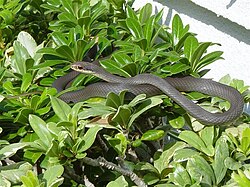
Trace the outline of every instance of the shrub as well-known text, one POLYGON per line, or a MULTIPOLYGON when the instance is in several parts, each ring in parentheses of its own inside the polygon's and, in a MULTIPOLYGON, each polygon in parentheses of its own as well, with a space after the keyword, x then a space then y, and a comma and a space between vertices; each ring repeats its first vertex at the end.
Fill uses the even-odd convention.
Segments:
MULTIPOLYGON (((219 45, 209 42, 199 42, 194 33, 189 32, 189 25, 184 26, 179 16, 175 14, 170 28, 160 23, 163 10, 152 16, 152 7, 149 3, 136 12, 131 7, 132 2, 118 1, 72 1, 68 0, 12 1, 0 1, 0 17, 1 21, 0 44, 1 55, 0 76, 0 106, 1 110, 0 123, 1 136, 0 145, 0 186, 90 186, 91 182, 95 186, 229 186, 249 186, 249 162, 250 146, 249 115, 243 114, 236 122, 226 126, 204 126, 191 117, 168 97, 164 95, 149 97, 142 93, 131 100, 126 100, 126 91, 116 94, 111 92, 104 98, 94 98, 73 104, 66 103, 58 98, 59 94, 51 86, 54 80, 68 73, 72 62, 86 60, 94 60, 111 55, 109 59, 101 60, 100 64, 109 72, 125 77, 129 77, 146 72, 162 77, 191 75, 200 78, 209 71, 203 67, 223 57, 221 51, 206 52, 211 45, 219 45)), ((185 95, 198 103, 209 111, 223 111, 228 109, 230 104, 226 101, 195 92, 190 92, 185 95)), ((220 81, 236 88, 244 95, 245 102, 249 102, 250 98, 248 87, 244 85, 243 81, 232 79, 227 75, 220 81)), ((71 91, 98 81, 94 76, 79 75, 66 91, 71 91)))

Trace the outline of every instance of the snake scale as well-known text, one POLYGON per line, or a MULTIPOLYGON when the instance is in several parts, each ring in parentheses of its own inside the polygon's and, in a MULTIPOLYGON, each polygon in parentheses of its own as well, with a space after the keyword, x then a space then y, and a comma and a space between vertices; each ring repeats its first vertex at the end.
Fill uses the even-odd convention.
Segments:
POLYGON ((93 97, 106 97, 108 93, 113 92, 117 94, 124 90, 126 90, 134 95, 144 93, 148 96, 152 96, 164 93, 184 109, 193 117, 200 122, 207 125, 218 125, 228 123, 234 121, 242 114, 244 103, 242 95, 235 89, 229 86, 207 79, 188 76, 180 78, 174 78, 168 77, 164 79, 151 74, 140 74, 134 77, 126 78, 120 77, 109 73, 99 66, 93 63, 82 61, 71 64, 71 68, 75 70, 66 75, 59 78, 53 83, 53 87, 55 87, 58 92, 63 91, 68 84, 70 82, 78 75, 81 73, 90 74, 100 78, 107 82, 98 82, 90 85, 80 90, 68 92, 61 95, 60 98, 66 102, 76 102, 93 97), (195 91, 200 92, 212 96, 217 96, 230 102, 230 109, 222 113, 210 113, 180 93, 182 91, 186 92, 195 91))

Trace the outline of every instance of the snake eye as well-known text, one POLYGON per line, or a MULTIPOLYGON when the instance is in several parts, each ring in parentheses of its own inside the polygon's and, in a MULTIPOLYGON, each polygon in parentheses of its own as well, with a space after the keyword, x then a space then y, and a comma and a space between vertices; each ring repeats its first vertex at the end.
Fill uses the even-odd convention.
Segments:
POLYGON ((82 70, 83 70, 83 67, 81 66, 77 66, 77 69, 82 70))

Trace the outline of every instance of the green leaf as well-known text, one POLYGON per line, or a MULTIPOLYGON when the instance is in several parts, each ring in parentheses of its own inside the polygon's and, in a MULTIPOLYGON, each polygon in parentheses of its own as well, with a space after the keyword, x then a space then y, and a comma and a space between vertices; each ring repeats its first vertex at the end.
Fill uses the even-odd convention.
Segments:
POLYGON ((122 133, 117 133, 114 138, 110 137, 106 135, 105 137, 108 141, 109 143, 116 151, 120 156, 124 156, 127 149, 127 146, 128 142, 124 134, 122 133))
POLYGON ((107 187, 128 187, 128 183, 123 175, 121 175, 121 176, 116 179, 117 180, 112 181, 107 184, 107 187))
POLYGON ((56 51, 56 52, 60 54, 60 56, 64 56, 64 58, 72 62, 76 61, 75 60, 72 50, 69 46, 65 45, 63 45, 54 50, 56 51))
POLYGON ((69 45, 69 44, 68 40, 64 37, 66 36, 61 32, 55 31, 51 34, 51 36, 54 42, 57 46, 68 45, 69 45))
POLYGON ((125 0, 107 0, 113 7, 115 10, 123 10, 123 5, 125 4, 125 0))
POLYGON ((129 29, 132 35, 133 35, 135 39, 140 40, 138 39, 142 39, 144 38, 142 30, 142 27, 137 19, 131 18, 127 18, 126 21, 127 26, 129 29))
MULTIPOLYGON (((129 6, 127 6, 126 9, 126 13, 128 18, 131 18, 138 19, 136 14, 134 10, 129 6)), ((115 1, 116 0, 114 0, 114 1, 115 1)))
POLYGON ((131 111, 129 107, 126 105, 122 105, 124 106, 119 106, 117 111, 115 115, 113 116, 112 121, 116 122, 123 127, 130 127, 126 125, 128 124, 131 114, 131 111))
POLYGON ((53 183, 58 180, 58 177, 59 179, 62 175, 64 171, 64 170, 63 166, 59 165, 55 165, 51 167, 50 167, 44 172, 44 176, 43 177, 46 181, 46 185, 48 186, 52 186, 53 183))
POLYGON ((63 0, 61 1, 62 5, 62 8, 70 14, 74 15, 75 12, 72 5, 72 1, 70 0, 63 0))
POLYGON ((241 168, 242 166, 243 165, 239 162, 230 157, 227 157, 224 162, 225 166, 229 169, 232 170, 236 170, 241 168))
POLYGON ((169 180, 173 182, 173 183, 177 185, 178 184, 180 186, 190 186, 192 183, 191 179, 187 171, 182 165, 178 164, 176 164, 178 165, 174 167, 174 172, 169 174, 169 180))
POLYGON ((33 113, 33 110, 32 109, 23 107, 24 108, 21 108, 19 112, 18 113, 18 114, 14 120, 14 122, 18 122, 23 124, 24 123, 28 123, 28 118, 29 114, 33 113))
POLYGON ((140 103, 145 99, 146 99, 146 94, 141 94, 139 95, 138 95, 131 101, 130 102, 128 105, 131 107, 133 107, 140 103))
POLYGON ((30 73, 26 73, 24 74, 23 74, 21 87, 21 91, 22 93, 27 91, 27 90, 31 84, 33 79, 32 75, 30 73))
POLYGON ((150 44, 151 44, 151 40, 153 35, 155 20, 155 17, 153 16, 149 18, 146 22, 145 26, 143 28, 143 33, 147 41, 147 48, 151 47, 150 44))
POLYGON ((181 128, 185 125, 185 121, 184 117, 180 116, 174 119, 170 120, 169 119, 169 124, 174 128, 181 128))
POLYGON ((186 167, 190 175, 195 181, 199 181, 201 178, 202 176, 202 183, 203 183, 207 184, 211 186, 211 185, 216 183, 215 178, 214 172, 213 171, 211 167, 206 160, 202 157, 198 155, 195 155, 189 159, 186 167))
POLYGON ((200 62, 196 65, 195 69, 198 70, 199 70, 204 67, 212 63, 217 60, 222 59, 224 59, 220 56, 224 53, 221 51, 216 51, 212 52, 206 55, 201 59, 200 58, 200 62))
POLYGON ((206 146, 202 139, 194 132, 192 131, 182 131, 178 137, 182 140, 186 142, 190 145, 199 150, 203 149, 202 148, 202 147, 205 148, 206 148, 206 146))
POLYGON ((7 25, 11 24, 14 19, 14 17, 13 12, 7 9, 1 9, 0 14, 0 16, 4 21, 7 25))
POLYGON ((127 77, 131 77, 131 75, 120 67, 121 66, 117 64, 117 63, 112 60, 103 60, 105 61, 101 61, 100 63, 105 69, 111 73, 120 75, 121 76, 127 77))
POLYGON ((124 70, 132 77, 132 76, 136 76, 138 72, 137 71, 137 67, 136 63, 131 63, 127 64, 121 68, 124 70))
POLYGON ((19 41, 21 45, 25 48, 26 48, 27 52, 28 52, 30 57, 34 58, 36 53, 37 47, 37 45, 35 41, 32 36, 29 33, 22 31, 18 34, 17 39, 17 41, 19 41))
POLYGON ((23 187, 36 187, 40 186, 39 183, 39 181, 37 177, 33 172, 29 170, 29 172, 28 170, 25 176, 21 176, 21 180, 23 184, 23 187))
POLYGON ((197 48, 199 44, 197 39, 194 36, 190 36, 185 40, 184 45, 184 50, 183 52, 186 58, 190 61, 191 61, 191 58, 196 48, 197 48))
POLYGON ((55 48, 45 47, 47 48, 42 48, 37 51, 37 53, 40 53, 50 55, 56 56, 64 59, 68 59, 66 58, 64 53, 61 54, 56 51, 55 48))
POLYGON ((25 143, 13 143, 9 145, 7 145, 0 150, 0 160, 2 160, 9 157, 14 156, 12 155, 16 154, 17 151, 26 147, 30 145, 29 144, 28 142, 23 142, 25 143))
POLYGON ((71 122, 76 123, 77 122, 78 114, 80 110, 83 105, 83 102, 78 102, 80 103, 77 103, 72 107, 71 112, 71 116, 73 121, 71 122))
POLYGON ((39 117, 35 115, 30 115, 29 117, 29 121, 31 126, 34 131, 38 136, 42 142, 45 147, 44 148, 48 149, 51 145, 53 137, 52 136, 52 135, 48 129, 47 130, 46 122, 45 122, 39 117))
POLYGON ((134 113, 132 114, 128 124, 128 128, 132 125, 135 119, 143 113, 151 108, 160 104, 163 102, 162 99, 161 99, 157 97, 153 97, 149 98, 140 104, 134 113))
POLYGON ((249 178, 246 177, 244 173, 240 170, 238 170, 238 174, 235 173, 237 172, 233 172, 232 175, 232 177, 237 183, 240 187, 246 187, 250 186, 250 182, 249 178))
POLYGON ((75 16, 67 12, 63 12, 58 15, 58 20, 59 18, 60 22, 62 22, 70 27, 75 27, 77 24, 77 20, 75 16))
POLYGON ((195 71, 198 69, 195 67, 199 66, 199 63, 202 56, 210 45, 213 43, 209 42, 205 42, 203 43, 202 43, 197 47, 193 53, 192 57, 191 58, 190 64, 193 71, 195 71))
POLYGON ((173 44, 176 45, 181 37, 181 35, 183 28, 183 24, 181 19, 179 15, 177 14, 176 13, 172 21, 172 28, 173 40, 173 44))
POLYGON ((211 146, 213 145, 214 135, 214 126, 209 126, 211 127, 206 127, 199 132, 201 138, 205 144, 207 146, 211 146))
POLYGON ((187 161, 189 158, 195 155, 197 155, 200 153, 196 151, 189 148, 185 148, 183 149, 177 150, 174 155, 174 161, 179 162, 187 161))
POLYGON ((94 142, 97 134, 102 128, 103 127, 97 126, 93 126, 95 127, 91 127, 85 134, 82 139, 85 143, 82 147, 81 147, 76 151, 79 153, 83 152, 90 148, 94 142))
MULTIPOLYGON (((0 172, 1 170, 0 176, 11 182, 13 184, 10 186, 14 186, 14 184, 17 184, 21 182, 21 176, 27 175, 25 174, 30 170, 32 170, 32 165, 26 162, 22 161, 22 162, 12 164, 5 166, 0 167, 0 172)), ((1 182, 1 178, 0 180, 1 182)))
POLYGON ((131 57, 126 54, 122 53, 116 53, 111 56, 115 59, 116 62, 120 64, 120 66, 125 66, 127 64, 133 63, 132 59, 131 58, 131 57))
POLYGON ((148 19, 150 19, 152 12, 152 4, 148 3, 146 5, 141 8, 139 15, 139 20, 141 24, 145 23, 148 19))
POLYGON ((222 181, 226 174, 227 170, 226 166, 225 166, 224 162, 227 157, 229 157, 229 149, 228 145, 226 141, 223 137, 220 137, 217 141, 216 143, 215 150, 214 163, 213 161, 212 165, 214 172, 214 174, 216 178, 216 183, 218 186, 221 181, 222 181))
POLYGON ((53 97, 51 97, 51 101, 52 107, 56 115, 63 121, 68 121, 68 114, 70 114, 71 110, 70 106, 68 104, 61 100, 57 98, 53 97))
POLYGON ((119 106, 123 105, 125 95, 126 91, 122 91, 119 95, 119 96, 116 94, 112 92, 109 93, 106 100, 106 104, 104 105, 111 107, 115 109, 118 109, 119 106))
POLYGON ((143 134, 141 138, 142 141, 155 141, 160 139, 164 136, 165 132, 162 130, 149 130, 144 133, 143 134))
POLYGON ((108 106, 102 105, 97 106, 88 108, 86 108, 81 112, 78 114, 78 118, 81 119, 86 119, 90 117, 100 116, 104 118, 105 118, 111 114, 115 112, 116 111, 112 108, 108 106))
POLYGON ((164 151, 158 159, 154 161, 154 165, 156 169, 157 169, 159 173, 162 173, 163 170, 169 167, 169 164, 173 156, 177 150, 183 149, 187 145, 183 142, 176 142, 173 146, 168 149, 164 151))
POLYGON ((30 58, 29 54, 25 47, 24 46, 19 43, 21 42, 15 41, 14 42, 13 46, 14 48, 14 53, 15 53, 13 57, 12 58, 12 62, 11 60, 13 70, 17 73, 22 75, 26 73, 26 63, 25 63, 28 58, 30 58))

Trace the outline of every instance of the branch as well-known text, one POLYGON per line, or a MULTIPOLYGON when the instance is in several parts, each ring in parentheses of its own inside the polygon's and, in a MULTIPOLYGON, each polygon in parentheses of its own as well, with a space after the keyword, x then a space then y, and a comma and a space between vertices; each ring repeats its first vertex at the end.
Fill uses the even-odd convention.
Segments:
POLYGON ((118 172, 125 176, 131 177, 129 178, 139 187, 147 187, 147 186, 142 179, 137 176, 134 172, 124 169, 111 162, 109 162, 102 157, 96 158, 98 159, 94 159, 87 157, 83 158, 83 160, 84 163, 95 167, 100 166, 106 168, 110 170, 113 170, 118 172))

